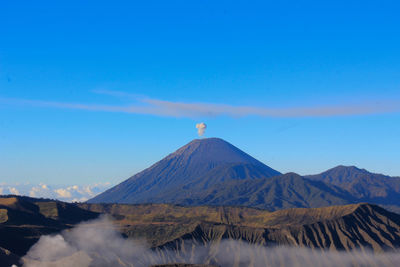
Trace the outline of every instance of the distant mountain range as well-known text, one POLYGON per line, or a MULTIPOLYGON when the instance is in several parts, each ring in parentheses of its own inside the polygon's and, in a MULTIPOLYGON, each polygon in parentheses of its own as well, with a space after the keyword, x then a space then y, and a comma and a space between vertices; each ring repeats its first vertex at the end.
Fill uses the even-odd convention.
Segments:
POLYGON ((306 178, 327 183, 339 187, 347 192, 359 201, 388 205, 400 206, 400 177, 392 177, 380 174, 371 173, 364 169, 360 169, 353 166, 348 167, 344 166, 339 166, 319 174, 306 176, 306 178))
POLYGON ((371 173, 365 170, 354 167, 339 166, 317 175, 300 176, 294 173, 283 174, 267 166, 224 140, 216 138, 194 140, 145 170, 135 175, 116 186, 89 200, 88 203, 125 203, 129 204, 150 203, 168 203, 186 205, 226 205, 245 206, 266 209, 271 211, 288 208, 310 208, 366 202, 379 204, 393 211, 400 212, 400 178, 371 173))

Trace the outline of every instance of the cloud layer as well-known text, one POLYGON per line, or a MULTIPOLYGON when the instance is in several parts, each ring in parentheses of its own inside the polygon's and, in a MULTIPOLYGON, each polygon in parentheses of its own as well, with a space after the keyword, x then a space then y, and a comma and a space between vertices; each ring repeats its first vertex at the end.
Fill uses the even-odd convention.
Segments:
POLYGON ((89 185, 80 185, 82 186, 75 185, 59 186, 55 185, 39 184, 10 184, 2 183, 0 186, 0 195, 4 194, 23 195, 32 197, 41 198, 57 199, 62 201, 71 202, 77 201, 82 202, 87 200, 102 192, 111 187, 111 183, 97 183, 89 185))
POLYGON ((175 263, 179 262, 201 264, 215 264, 222 267, 243 266, 263 267, 268 266, 326 267, 341 266, 345 267, 356 266, 393 266, 400 261, 400 255, 395 253, 383 253, 377 254, 367 251, 360 251, 344 252, 313 250, 305 248, 285 247, 266 247, 249 244, 241 241, 223 240, 218 243, 209 243, 203 244, 189 241, 178 251, 167 249, 149 249, 143 241, 124 239, 116 230, 111 222, 105 216, 93 221, 83 223, 71 230, 52 236, 42 236, 36 244, 32 247, 24 258, 24 267, 63 266, 78 266, 82 267, 97 266, 125 266, 146 267, 156 264, 175 263))
POLYGON ((0 102, 7 104, 50 108, 71 109, 92 111, 115 112, 149 115, 169 117, 184 117, 188 118, 211 117, 221 116, 238 117, 252 116, 267 117, 324 117, 341 116, 364 115, 389 113, 400 112, 400 100, 384 100, 354 104, 338 105, 323 105, 275 108, 256 106, 237 106, 225 104, 211 103, 181 102, 168 101, 137 96, 122 92, 101 90, 94 93, 121 98, 134 102, 129 105, 110 105, 88 104, 37 100, 10 98, 0 98, 0 102))

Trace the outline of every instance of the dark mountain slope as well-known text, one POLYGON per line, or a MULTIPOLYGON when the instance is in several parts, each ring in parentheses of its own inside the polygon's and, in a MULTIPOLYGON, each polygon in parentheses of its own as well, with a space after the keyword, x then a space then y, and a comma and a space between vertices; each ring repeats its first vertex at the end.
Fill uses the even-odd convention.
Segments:
POLYGON ((254 207, 265 209, 272 211, 282 209, 300 207, 320 207, 332 205, 341 205, 351 203, 353 199, 347 192, 337 187, 326 184, 322 182, 309 180, 294 173, 287 174, 266 179, 238 180, 217 184, 205 190, 198 190, 198 188, 191 190, 180 190, 178 193, 161 195, 159 198, 153 198, 151 202, 162 203, 160 202, 187 205, 228 205, 254 207))
POLYGON ((215 185, 225 182, 229 182, 233 180, 251 180, 265 178, 271 178, 271 173, 265 167, 249 164, 241 164, 234 163, 230 164, 224 164, 216 167, 211 170, 194 181, 188 184, 183 187, 185 189, 191 189, 202 190, 207 189, 215 185))
POLYGON ((280 173, 270 168, 222 139, 213 138, 194 140, 176 151, 147 169, 133 176, 125 181, 90 200, 87 202, 94 203, 141 203, 146 202, 162 193, 176 189, 192 183, 202 177, 202 180, 207 180, 206 185, 210 186, 214 178, 226 180, 263 178, 279 175, 280 173), (237 169, 233 174, 223 170, 230 167, 235 164, 237 169), (223 178, 215 177, 214 168, 217 173, 225 175, 223 178), (241 171, 241 175, 237 174, 241 171))
POLYGON ((247 164, 223 164, 212 169, 212 170, 201 176, 197 179, 181 187, 175 187, 169 190, 165 190, 154 197, 149 197, 146 202, 153 203, 179 203, 179 200, 190 197, 201 192, 205 193, 208 189, 218 187, 230 186, 231 182, 238 181, 248 181, 264 179, 270 179, 271 177, 265 174, 264 170, 258 166, 247 164))
POLYGON ((392 177, 380 174, 371 173, 363 169, 352 166, 347 167, 345 166, 338 166, 320 174, 307 176, 307 178, 332 184, 349 192, 353 196, 361 201, 367 201, 373 203, 388 205, 395 205, 400 206, 400 177, 392 177))

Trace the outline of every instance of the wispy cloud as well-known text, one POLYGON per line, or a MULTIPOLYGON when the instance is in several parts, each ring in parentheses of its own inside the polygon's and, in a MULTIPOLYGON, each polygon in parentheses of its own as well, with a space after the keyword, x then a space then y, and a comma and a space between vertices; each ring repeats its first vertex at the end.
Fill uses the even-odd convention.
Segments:
POLYGON ((144 97, 123 92, 103 90, 92 91, 98 94, 102 94, 130 100, 133 103, 129 105, 111 105, 89 104, 24 99, 12 98, 0 98, 0 103, 28 106, 50 108, 71 109, 80 110, 110 112, 128 113, 169 117, 184 117, 188 118, 211 117, 223 116, 234 117, 258 116, 259 117, 280 117, 284 118, 297 117, 325 117, 342 116, 365 115, 391 113, 400 112, 400 100, 382 100, 355 104, 333 105, 323 105, 296 107, 292 107, 274 108, 258 106, 246 106, 212 103, 188 102, 179 102, 169 101, 144 97))

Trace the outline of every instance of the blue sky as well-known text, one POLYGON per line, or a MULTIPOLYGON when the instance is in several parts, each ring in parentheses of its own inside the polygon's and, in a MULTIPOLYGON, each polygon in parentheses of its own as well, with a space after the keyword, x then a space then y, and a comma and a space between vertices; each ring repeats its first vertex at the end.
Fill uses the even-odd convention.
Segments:
POLYGON ((118 182, 141 170, 198 136, 194 124, 204 121, 208 126, 205 136, 223 138, 270 166, 282 172, 294 171, 303 174, 317 173, 340 164, 353 165, 377 172, 400 176, 400 22, 398 1, 121 1, 117 2, 101 1, 8 1, 0 4, 0 123, 0 182, 40 182, 56 184, 106 182, 118 182))

